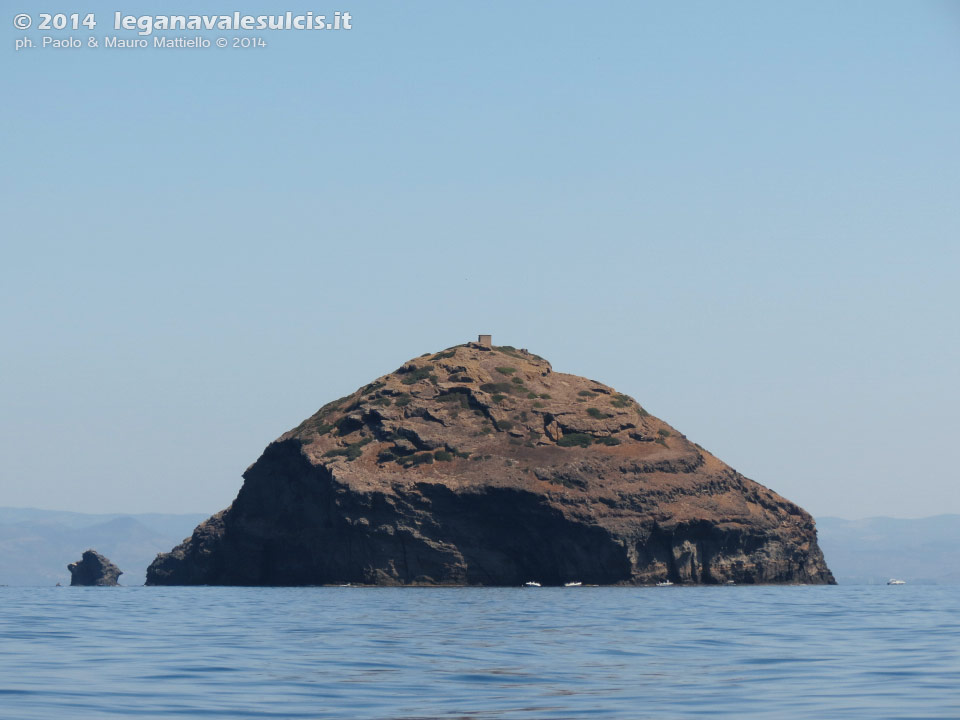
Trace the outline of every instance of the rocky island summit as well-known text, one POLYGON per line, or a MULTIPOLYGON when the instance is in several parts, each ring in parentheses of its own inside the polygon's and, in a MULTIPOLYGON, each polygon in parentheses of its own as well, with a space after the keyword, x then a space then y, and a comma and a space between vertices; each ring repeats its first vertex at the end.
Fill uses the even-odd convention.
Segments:
POLYGON ((526 582, 643 585, 666 581, 691 584, 758 583, 834 583, 817 542, 814 520, 805 510, 735 471, 623 393, 586 378, 555 372, 544 358, 507 346, 492 346, 488 335, 478 341, 425 355, 329 404, 271 444, 244 474, 244 483, 232 505, 198 526, 192 536, 170 552, 158 555, 147 571, 147 585, 315 585, 348 583, 382 585, 520 585, 526 582))

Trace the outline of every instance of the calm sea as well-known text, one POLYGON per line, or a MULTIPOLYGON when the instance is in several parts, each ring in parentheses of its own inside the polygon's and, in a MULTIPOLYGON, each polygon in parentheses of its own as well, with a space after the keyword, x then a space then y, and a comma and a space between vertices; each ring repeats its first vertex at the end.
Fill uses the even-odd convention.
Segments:
POLYGON ((7 718, 201 717, 348 718, 960 718, 960 587, 765 587, 517 589, 201 588, 0 588, 0 716, 7 718))

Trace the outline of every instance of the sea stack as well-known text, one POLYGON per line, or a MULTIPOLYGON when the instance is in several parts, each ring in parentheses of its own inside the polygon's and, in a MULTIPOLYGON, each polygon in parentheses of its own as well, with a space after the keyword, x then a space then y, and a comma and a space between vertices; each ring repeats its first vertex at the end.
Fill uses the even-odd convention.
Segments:
POLYGON ((84 552, 80 561, 69 564, 67 568, 71 574, 71 586, 117 586, 119 577, 123 572, 107 558, 90 548, 84 552))
POLYGON ((244 482, 233 505, 198 526, 192 536, 170 552, 158 555, 146 573, 149 585, 314 585, 347 583, 381 585, 521 585, 525 582, 646 585, 669 580, 676 584, 834 583, 817 543, 814 520, 805 510, 740 474, 623 393, 587 378, 554 372, 546 360, 527 351, 493 344, 489 335, 480 340, 422 356, 331 403, 271 444, 244 474, 244 482))

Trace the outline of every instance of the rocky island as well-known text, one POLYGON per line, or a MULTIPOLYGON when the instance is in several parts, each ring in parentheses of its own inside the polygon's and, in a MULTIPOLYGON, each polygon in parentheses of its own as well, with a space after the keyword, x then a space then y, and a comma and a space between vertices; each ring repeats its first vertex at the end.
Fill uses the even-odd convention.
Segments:
POLYGON ((309 585, 332 584, 417 585, 520 585, 526 582, 642 585, 665 581, 693 584, 754 583, 834 583, 818 545, 814 521, 805 510, 740 474, 645 409, 632 398, 596 381, 553 371, 548 361, 525 350, 492 345, 488 335, 478 341, 420 357, 331 403, 271 444, 244 474, 244 482, 233 504, 197 527, 192 536, 170 552, 158 555, 146 574, 150 585, 309 585))
POLYGON ((107 558, 94 550, 88 549, 83 553, 80 561, 71 563, 67 567, 71 574, 71 586, 117 586, 119 576, 124 573, 107 558))

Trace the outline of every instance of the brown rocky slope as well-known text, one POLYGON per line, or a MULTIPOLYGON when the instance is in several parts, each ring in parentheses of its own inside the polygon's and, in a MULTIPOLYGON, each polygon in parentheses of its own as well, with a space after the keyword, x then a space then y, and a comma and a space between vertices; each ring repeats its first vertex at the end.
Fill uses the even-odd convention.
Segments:
POLYGON ((814 521, 806 511, 738 473, 643 408, 631 398, 586 378, 554 372, 546 360, 522 350, 471 343, 419 358, 329 405, 267 447, 262 456, 244 473, 244 484, 232 505, 198 526, 193 535, 169 553, 159 554, 147 572, 147 584, 215 585, 414 584, 518 585, 531 580, 553 585, 575 580, 591 584, 649 584, 668 579, 676 583, 834 583, 817 543, 814 521))

